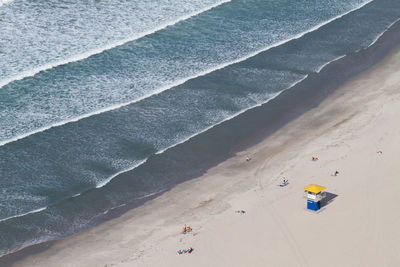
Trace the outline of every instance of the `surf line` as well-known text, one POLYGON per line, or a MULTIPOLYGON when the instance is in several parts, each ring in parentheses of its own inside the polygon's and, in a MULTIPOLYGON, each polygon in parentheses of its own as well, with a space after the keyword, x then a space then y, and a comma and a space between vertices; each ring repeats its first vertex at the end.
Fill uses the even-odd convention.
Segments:
POLYGON ((0 141, 0 146, 25 138, 38 133, 43 132, 56 127, 62 126, 69 123, 73 123, 92 116, 119 109, 126 106, 137 103, 145 99, 159 94, 174 87, 182 84, 192 79, 206 75, 217 70, 222 69, 226 67, 246 60, 268 50, 279 46, 289 42, 300 38, 307 34, 315 31, 327 24, 331 23, 331 22, 341 18, 363 7, 374 0, 370 0, 340 15, 334 17, 313 27, 306 31, 297 34, 292 37, 273 44, 230 62, 223 63, 213 68, 203 71, 191 76, 178 80, 175 82, 161 87, 154 91, 144 95, 138 98, 127 102, 114 105, 81 115, 71 119, 67 120, 60 121, 47 126, 41 127, 23 134, 18 135, 14 137, 0 141))
POLYGON ((374 40, 367 46, 367 48, 375 44, 388 30, 398 22, 400 21, 400 18, 396 20, 387 26, 383 32, 376 36, 374 40))
POLYGON ((6 221, 10 219, 21 217, 31 214, 40 212, 47 209, 47 207, 41 207, 43 208, 39 208, 25 213, 15 215, 1 219, 0 218, 0 222, 6 221))
POLYGON ((232 1, 233 0, 223 0, 219 2, 197 11, 193 12, 181 17, 176 20, 168 22, 159 26, 155 28, 144 32, 116 42, 93 50, 71 57, 68 59, 53 62, 45 64, 35 69, 24 71, 14 76, 5 79, 0 81, 0 88, 12 82, 16 81, 21 80, 28 77, 32 77, 41 72, 47 70, 63 65, 83 60, 88 58, 94 55, 103 53, 103 52, 123 45, 129 42, 145 37, 145 36, 153 34, 166 28, 174 25, 182 21, 184 21, 219 6, 232 1))

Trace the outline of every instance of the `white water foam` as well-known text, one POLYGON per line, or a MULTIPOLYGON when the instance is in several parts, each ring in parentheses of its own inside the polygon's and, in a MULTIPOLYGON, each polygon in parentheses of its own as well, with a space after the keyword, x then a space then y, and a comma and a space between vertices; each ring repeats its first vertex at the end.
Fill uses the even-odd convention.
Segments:
POLYGON ((8 4, 14 0, 0 0, 0 7, 3 5, 8 4))
POLYGON ((255 56, 272 48, 277 47, 286 43, 293 40, 298 39, 309 33, 319 29, 323 26, 361 8, 374 0, 368 0, 362 4, 342 14, 332 18, 315 26, 308 30, 300 33, 292 37, 268 46, 262 49, 256 51, 238 59, 220 64, 210 69, 200 72, 196 74, 183 79, 178 80, 173 83, 163 86, 152 92, 134 100, 123 103, 118 104, 92 112, 88 113, 66 120, 62 121, 43 127, 34 130, 5 140, 0 141, 0 146, 22 139, 34 134, 38 133, 43 132, 52 128, 61 126, 70 123, 76 122, 83 119, 106 112, 118 109, 128 105, 133 104, 155 95, 159 94, 164 91, 168 90, 174 87, 182 84, 190 80, 210 73, 228 66, 234 64, 241 62, 247 59, 255 56))
POLYGON ((322 65, 317 69, 316 73, 320 73, 320 71, 328 65, 335 61, 340 60, 340 59, 345 57, 347 55, 343 55, 339 56, 335 58, 334 59, 327 62, 322 65))
POLYGON ((165 189, 161 189, 163 190, 156 191, 152 193, 147 194, 136 198, 133 199, 135 200, 139 200, 147 198, 153 196, 157 194, 159 194, 166 191, 165 189))
POLYGON ((15 215, 1 219, 0 218, 0 222, 6 221, 10 219, 21 217, 25 216, 26 215, 40 212, 47 209, 47 207, 43 207, 38 209, 37 209, 24 213, 15 215))
POLYGON ((34 76, 40 72, 51 69, 55 67, 83 60, 89 58, 89 57, 117 47, 123 45, 127 43, 144 37, 148 35, 153 34, 168 27, 210 10, 216 7, 221 5, 233 1, 231 0, 223 0, 215 4, 199 10, 195 12, 190 13, 175 20, 161 25, 151 30, 146 31, 141 33, 108 45, 77 55, 68 59, 52 62, 43 65, 31 70, 21 72, 19 74, 0 81, 0 88, 14 81, 21 80, 25 78, 34 76))
POLYGON ((108 213, 110 211, 121 207, 126 206, 126 204, 123 204, 116 206, 108 209, 103 212, 102 214, 104 214, 104 215, 108 213))
POLYGON ((53 238, 50 236, 44 236, 46 237, 42 237, 33 239, 26 241, 25 241, 17 247, 9 250, 5 253, 4 254, 0 254, 0 257, 2 257, 5 255, 9 254, 14 253, 23 249, 27 247, 29 247, 33 245, 39 244, 50 241, 55 239, 57 238, 53 238))
POLYGON ((386 27, 384 31, 377 36, 367 47, 367 48, 371 46, 377 42, 383 35, 383 34, 395 24, 400 21, 400 18, 398 19, 392 23, 387 27, 386 27))
POLYGON ((100 188, 104 186, 109 183, 112 179, 121 174, 132 170, 136 168, 146 162, 148 158, 147 158, 130 167, 120 171, 107 178, 96 185, 96 188, 100 188))

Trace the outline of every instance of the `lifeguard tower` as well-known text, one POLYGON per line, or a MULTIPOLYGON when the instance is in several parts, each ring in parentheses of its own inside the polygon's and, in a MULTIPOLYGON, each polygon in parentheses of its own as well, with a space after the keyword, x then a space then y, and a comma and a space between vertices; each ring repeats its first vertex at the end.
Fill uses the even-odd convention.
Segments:
POLYGON ((307 209, 315 211, 319 210, 321 207, 321 201, 324 197, 325 199, 325 192, 321 192, 326 188, 322 186, 314 184, 312 184, 304 188, 306 194, 307 200, 307 209))

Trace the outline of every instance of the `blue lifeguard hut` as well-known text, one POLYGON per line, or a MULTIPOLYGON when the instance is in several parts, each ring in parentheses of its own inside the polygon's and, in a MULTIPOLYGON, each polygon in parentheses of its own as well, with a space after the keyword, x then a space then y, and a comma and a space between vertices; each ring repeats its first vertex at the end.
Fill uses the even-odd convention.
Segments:
POLYGON ((322 186, 314 184, 312 184, 304 188, 305 194, 306 192, 307 202, 307 209, 315 211, 319 210, 321 207, 321 200, 325 197, 325 193, 323 192, 322 191, 327 188, 322 186))

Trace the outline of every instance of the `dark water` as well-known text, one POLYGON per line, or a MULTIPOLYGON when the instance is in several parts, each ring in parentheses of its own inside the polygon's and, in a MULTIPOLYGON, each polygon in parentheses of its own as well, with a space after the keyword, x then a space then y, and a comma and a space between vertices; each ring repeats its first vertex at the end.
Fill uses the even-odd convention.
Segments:
MULTIPOLYGON (((400 1, 392 0, 358 1, 354 0, 306 1, 283 0, 263 1, 176 1, 166 3, 148 0, 112 2, 91 1, 79 3, 64 1, 11 1, 0 6, 0 255, 34 244, 71 234, 95 223, 112 209, 143 200, 167 189, 188 176, 194 175, 221 151, 227 150, 210 128, 225 121, 235 122, 237 115, 264 104, 301 81, 305 82, 328 63, 371 46, 400 16, 400 1), (201 133, 203 137, 195 144, 187 140, 201 133), (176 168, 183 157, 190 168, 176 168), (214 151, 201 148, 215 146, 214 151), (167 152, 170 147, 174 147, 174 153, 167 152)), ((228 140, 224 146, 235 145, 228 140)))

